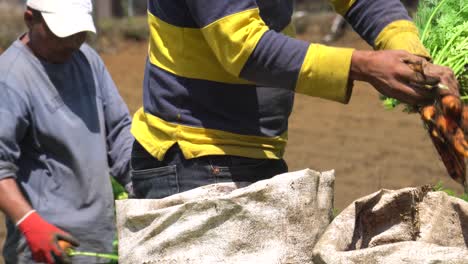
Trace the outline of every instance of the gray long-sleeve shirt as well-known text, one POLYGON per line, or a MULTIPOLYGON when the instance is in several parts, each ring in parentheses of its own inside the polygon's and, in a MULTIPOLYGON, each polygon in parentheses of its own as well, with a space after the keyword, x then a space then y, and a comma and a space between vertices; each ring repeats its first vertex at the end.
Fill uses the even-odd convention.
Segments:
MULTIPOLYGON (((14 177, 34 208, 45 219, 75 236, 81 243, 79 250, 98 252, 111 252, 115 232, 112 189, 108 175, 114 176, 120 183, 129 183, 129 161, 133 139, 129 131, 131 120, 127 109, 101 59, 88 45, 84 44, 66 64, 51 64, 39 59, 22 43, 18 40, 0 56, 0 179, 14 177)), ((9 238, 6 245, 6 250, 16 250, 9 247, 9 238)))

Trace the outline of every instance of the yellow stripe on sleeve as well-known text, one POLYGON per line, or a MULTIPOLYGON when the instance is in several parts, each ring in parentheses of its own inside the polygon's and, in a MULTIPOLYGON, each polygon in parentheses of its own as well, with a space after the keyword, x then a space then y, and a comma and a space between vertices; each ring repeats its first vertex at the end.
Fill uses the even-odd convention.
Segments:
POLYGON ((404 20, 399 20, 393 22, 388 25, 382 30, 378 36, 375 41, 375 48, 379 50, 404 50, 409 52, 413 54, 429 58, 431 57, 419 39, 418 30, 412 21, 404 20))
POLYGON ((239 76, 242 69, 263 35, 269 29, 260 17, 258 8, 247 10, 224 17, 202 28, 202 32, 206 40, 219 61, 228 72, 235 76, 239 76))
MULTIPOLYGON (((149 59, 152 64, 164 70, 181 77, 197 79, 233 84, 253 84, 238 77, 240 72, 259 41, 268 28, 260 18, 258 9, 252 9, 228 16, 209 25, 203 29, 178 27, 167 23, 148 12, 148 20, 151 36, 149 46, 149 59)), ((281 33, 293 37, 295 33, 294 25, 290 23, 281 33)))
POLYGON ((166 23, 148 12, 148 21, 151 35, 149 47, 149 57, 151 64, 167 71, 181 77, 205 80, 234 84, 250 84, 250 82, 241 79, 227 72, 218 61, 210 47, 206 42, 200 29, 179 27, 166 23))
POLYGON ((323 45, 315 44, 311 44, 309 48, 303 63, 296 86, 296 92, 308 95, 336 101, 343 103, 347 103, 349 100, 351 89, 348 85, 349 73, 353 49, 328 47, 323 45))

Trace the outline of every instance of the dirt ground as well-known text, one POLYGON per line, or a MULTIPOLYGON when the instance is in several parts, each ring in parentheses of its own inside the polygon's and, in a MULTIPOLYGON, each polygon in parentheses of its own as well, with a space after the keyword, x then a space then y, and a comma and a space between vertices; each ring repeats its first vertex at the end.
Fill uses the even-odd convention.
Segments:
MULTIPOLYGON (((400 109, 392 111, 384 110, 374 89, 367 84, 357 82, 355 86, 351 102, 347 105, 301 95, 297 96, 293 113, 290 119, 289 142, 285 156, 291 171, 307 168, 322 171, 334 169, 336 173, 335 194, 335 207, 340 211, 354 200, 383 188, 392 189, 436 183, 441 180, 447 186, 461 193, 462 189, 449 178, 417 115, 403 113, 400 109)), ((125 43, 116 54, 103 54, 102 56, 121 93, 132 113, 141 106, 141 87, 147 47, 146 43, 125 43)), ((370 47, 349 29, 344 38, 332 45, 343 46, 365 49, 370 47)), ((319 41, 326 29, 327 22, 310 27, 302 38, 311 41, 319 41)), ((0 241, 3 233, 0 227, 0 241)))

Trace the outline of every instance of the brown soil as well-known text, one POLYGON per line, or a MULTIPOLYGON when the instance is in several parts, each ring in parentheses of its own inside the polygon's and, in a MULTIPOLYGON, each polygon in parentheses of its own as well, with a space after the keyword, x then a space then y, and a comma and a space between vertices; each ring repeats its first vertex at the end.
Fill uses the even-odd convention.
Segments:
MULTIPOLYGON (((403 187, 435 184, 441 179, 447 187, 461 193, 462 188, 449 178, 417 115, 404 113, 399 109, 392 111, 384 110, 378 98, 378 93, 370 86, 364 83, 356 82, 350 104, 346 105, 301 95, 297 96, 293 113, 290 119, 289 142, 285 156, 291 171, 309 168, 320 171, 335 169, 336 173, 335 194, 335 207, 340 211, 354 200, 383 188, 398 189, 403 187)), ((103 54, 102 56, 122 95, 132 113, 141 106, 143 72, 147 48, 147 43, 125 43, 117 54, 103 54)), ((329 16, 310 27, 302 38, 309 41, 319 41, 326 30, 329 20, 329 16)), ((344 37, 333 45, 366 49, 370 47, 349 29, 344 37)), ((0 228, 0 239, 3 232, 0 228)))

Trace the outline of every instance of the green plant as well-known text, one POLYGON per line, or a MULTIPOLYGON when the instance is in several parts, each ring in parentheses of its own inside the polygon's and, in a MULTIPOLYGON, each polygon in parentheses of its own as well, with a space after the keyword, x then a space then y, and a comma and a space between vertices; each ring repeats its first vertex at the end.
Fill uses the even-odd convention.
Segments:
MULTIPOLYGON (((106 253, 91 252, 81 251, 74 250, 73 248, 67 248, 67 255, 72 257, 75 256, 84 256, 100 258, 106 259, 110 261, 108 264, 118 264, 118 238, 116 237, 112 243, 113 247, 113 253, 110 254, 106 253)), ((128 194, 123 186, 116 181, 113 177, 110 177, 114 198, 116 200, 121 200, 128 199, 128 194)))
POLYGON ((332 215, 332 219, 336 218, 340 213, 340 212, 337 208, 333 208, 332 215))
POLYGON ((121 200, 128 199, 128 194, 123 186, 116 181, 113 177, 110 177, 111 181, 114 198, 116 200, 121 200))
POLYGON ((70 247, 67 251, 67 255, 72 257, 75 256, 85 256, 92 257, 103 258, 109 260, 110 260, 109 264, 117 263, 118 259, 118 255, 114 254, 110 254, 100 253, 91 252, 77 251, 71 248, 70 247))
POLYGON ((468 202, 468 193, 464 193, 461 195, 457 195, 455 191, 451 189, 444 187, 443 182, 441 181, 439 181, 433 188, 434 191, 441 191, 446 193, 450 196, 456 197, 468 202))
MULTIPOLYGON (((453 70, 455 75, 461 84, 460 94, 463 101, 468 103, 468 1, 464 0, 420 0, 417 13, 416 12, 415 22, 420 32, 421 40, 424 45, 428 50, 432 57, 433 63, 449 67, 453 70)), ((401 103, 395 99, 382 96, 384 107, 388 109, 392 109, 401 103)))
MULTIPOLYGON (((120 184, 112 177, 110 177, 111 181, 114 198, 114 200, 124 200, 129 198, 128 192, 126 191, 124 187, 120 184)), ((108 263, 111 264, 117 264, 118 262, 118 239, 117 234, 112 244, 113 246, 113 253, 111 254, 101 254, 96 257, 106 258, 112 260, 108 263)), ((88 254, 91 252, 82 252, 88 254)))

